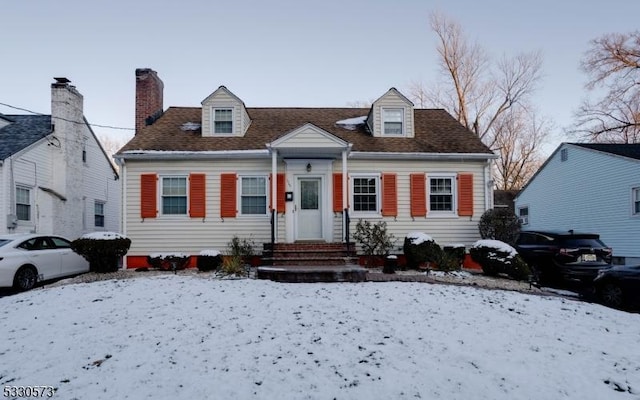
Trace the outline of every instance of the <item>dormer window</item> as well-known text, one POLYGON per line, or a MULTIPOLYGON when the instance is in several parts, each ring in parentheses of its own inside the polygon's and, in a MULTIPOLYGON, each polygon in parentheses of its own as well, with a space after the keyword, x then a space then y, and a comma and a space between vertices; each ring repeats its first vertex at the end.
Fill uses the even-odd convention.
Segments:
POLYGON ((233 134, 233 108, 214 108, 214 122, 213 126, 214 130, 214 134, 233 134))
POLYGON ((403 125, 403 108, 383 108, 383 134, 391 136, 401 136, 404 134, 403 125))

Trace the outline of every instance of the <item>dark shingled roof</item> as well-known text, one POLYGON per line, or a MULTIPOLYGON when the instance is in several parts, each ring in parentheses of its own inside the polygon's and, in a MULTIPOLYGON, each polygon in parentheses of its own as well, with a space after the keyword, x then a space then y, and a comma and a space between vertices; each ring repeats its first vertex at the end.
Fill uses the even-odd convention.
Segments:
POLYGON ((640 160, 640 144, 599 144, 577 143, 571 143, 574 145, 582 147, 626 157, 640 160))
POLYGON ((51 116, 47 115, 2 115, 2 118, 12 123, 0 129, 0 160, 3 160, 50 134, 52 132, 51 125, 51 116))
POLYGON ((247 108, 251 123, 244 137, 201 137, 201 129, 186 131, 181 130, 181 126, 188 122, 200 123, 202 108, 169 107, 157 121, 142 130, 118 152, 137 150, 192 151, 249 150, 267 149, 265 145, 305 124, 310 123, 352 144, 352 151, 376 152, 471 153, 493 154, 472 132, 466 129, 444 110, 438 109, 415 109, 415 138, 411 139, 404 138, 374 137, 367 133, 361 124, 357 130, 352 130, 336 125, 336 121, 368 115, 370 108, 247 108))

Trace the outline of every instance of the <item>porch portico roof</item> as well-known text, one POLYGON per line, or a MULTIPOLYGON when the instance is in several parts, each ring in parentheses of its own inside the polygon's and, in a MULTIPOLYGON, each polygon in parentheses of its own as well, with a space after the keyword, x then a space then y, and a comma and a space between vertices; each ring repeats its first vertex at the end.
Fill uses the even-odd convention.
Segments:
POLYGON ((352 144, 310 123, 306 123, 271 142, 266 145, 271 152, 276 151, 280 157, 287 158, 337 158, 342 157, 344 153, 348 154, 352 146, 352 144))

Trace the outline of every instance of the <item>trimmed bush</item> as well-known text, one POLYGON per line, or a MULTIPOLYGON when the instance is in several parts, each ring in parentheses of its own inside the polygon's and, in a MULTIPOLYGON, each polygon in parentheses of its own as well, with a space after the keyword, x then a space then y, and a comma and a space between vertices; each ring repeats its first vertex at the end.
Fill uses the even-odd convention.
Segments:
POLYGON ((165 270, 182 270, 186 268, 190 260, 190 256, 182 253, 153 253, 148 256, 148 262, 153 268, 165 270))
POLYGON ((505 274, 516 280, 525 280, 529 279, 531 272, 528 266, 522 259, 513 247, 503 242, 495 240, 479 240, 473 244, 469 251, 471 256, 474 261, 480 264, 485 275, 492 276, 500 274, 505 274))
POLYGON ((422 264, 427 262, 436 263, 442 258, 442 250, 438 244, 427 234, 420 232, 411 232, 404 238, 403 251, 406 258, 406 262, 407 268, 416 269, 422 264))
POLYGON ((478 227, 482 239, 491 239, 501 241, 508 244, 513 245, 520 231, 521 226, 518 218, 512 211, 507 208, 497 208, 485 211, 480 219, 478 227))
POLYGON ((71 243, 72 250, 85 258, 90 264, 90 271, 94 272, 103 273, 114 272, 118 270, 120 258, 124 256, 128 251, 131 244, 131 240, 115 232, 94 232, 82 236, 71 243))
POLYGON ((203 250, 197 257, 197 266, 198 270, 203 272, 210 271, 214 271, 219 269, 223 262, 223 258, 221 253, 216 250, 203 250))

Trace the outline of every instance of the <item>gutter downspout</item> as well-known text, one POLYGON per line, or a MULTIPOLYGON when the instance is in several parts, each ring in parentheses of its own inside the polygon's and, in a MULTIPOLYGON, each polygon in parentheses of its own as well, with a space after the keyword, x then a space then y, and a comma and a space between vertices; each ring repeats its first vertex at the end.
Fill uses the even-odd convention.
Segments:
POLYGON ((484 177, 485 207, 485 211, 493 208, 494 204, 493 203, 493 189, 494 181, 492 177, 492 166, 493 162, 491 159, 487 159, 486 164, 484 167, 484 177))
MULTIPOLYGON (((126 192, 127 184, 127 173, 126 169, 125 160, 120 158, 114 158, 117 165, 119 166, 121 179, 121 211, 119 223, 120 227, 119 226, 120 230, 125 237, 127 237, 126 212, 127 204, 127 190, 126 192)), ((125 271, 128 268, 126 254, 122 261, 122 267, 125 271)))

